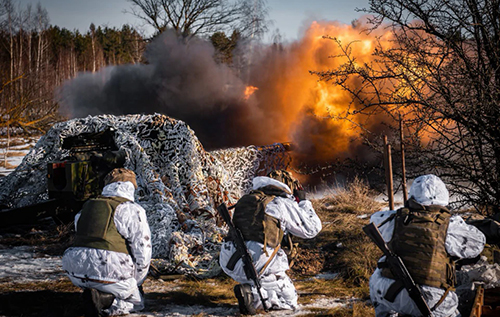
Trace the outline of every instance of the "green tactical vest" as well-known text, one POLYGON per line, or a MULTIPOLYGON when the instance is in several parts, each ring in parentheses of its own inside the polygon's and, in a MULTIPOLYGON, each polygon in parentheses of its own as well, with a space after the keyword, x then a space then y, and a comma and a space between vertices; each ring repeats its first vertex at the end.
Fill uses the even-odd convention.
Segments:
POLYGON ((114 223, 114 216, 116 208, 119 204, 129 201, 128 199, 120 197, 99 197, 97 198, 88 200, 82 207, 81 215, 78 221, 76 236, 73 245, 75 247, 85 247, 112 251, 130 254, 127 248, 126 241, 118 232, 114 223))
MULTIPOLYGON (((448 289, 454 287, 456 280, 454 263, 448 255, 445 246, 445 240, 451 215, 450 211, 444 207, 435 205, 427 206, 420 205, 415 200, 410 199, 405 208, 398 209, 395 218, 395 224, 394 233, 389 245, 390 249, 396 254, 401 257, 409 272, 416 283, 444 289, 448 289)), ((394 277, 388 267, 381 270, 383 276, 394 279, 394 277)))
POLYGON ((259 242, 272 248, 276 248, 283 238, 283 232, 281 228, 279 220, 265 213, 265 209, 268 203, 272 201, 277 196, 286 197, 286 192, 284 189, 271 185, 256 190, 252 190, 249 194, 245 195, 237 202, 233 216, 233 225, 240 230, 245 240, 250 240, 259 242))

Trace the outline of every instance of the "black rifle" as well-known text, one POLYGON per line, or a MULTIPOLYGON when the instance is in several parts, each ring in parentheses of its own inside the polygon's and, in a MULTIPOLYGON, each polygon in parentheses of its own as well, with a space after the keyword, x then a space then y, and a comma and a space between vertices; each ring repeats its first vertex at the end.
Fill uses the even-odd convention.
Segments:
POLYGON ((258 294, 265 310, 267 312, 268 310, 261 292, 261 285, 258 274, 253 263, 252 258, 246 246, 245 241, 241 232, 238 228, 235 227, 233 223, 227 207, 224 202, 217 207, 219 213, 230 229, 228 233, 234 244, 236 248, 238 253, 242 255, 243 266, 245 274, 248 279, 253 281, 257 289, 258 294))
POLYGON ((377 246, 380 250, 381 249, 386 257, 386 261, 391 271, 397 280, 401 281, 408 292, 410 297, 415 303, 424 317, 431 317, 433 316, 430 309, 425 300, 418 286, 414 281, 400 257, 391 251, 382 236, 376 225, 371 223, 363 227, 363 230, 377 246))

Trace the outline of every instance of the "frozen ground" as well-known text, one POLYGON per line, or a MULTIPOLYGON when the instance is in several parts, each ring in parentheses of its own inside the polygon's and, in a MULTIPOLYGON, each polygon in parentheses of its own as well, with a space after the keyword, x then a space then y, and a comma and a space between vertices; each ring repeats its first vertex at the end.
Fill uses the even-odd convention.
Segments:
POLYGON ((36 252, 34 248, 29 246, 19 246, 10 248, 0 245, 0 281, 15 283, 21 283, 56 280, 64 277, 64 273, 61 267, 61 261, 60 257, 51 256, 36 252))
POLYGON ((9 141, 4 137, 0 138, 0 176, 6 176, 11 172, 21 163, 23 158, 36 143, 40 137, 36 136, 28 136, 26 137, 12 137, 9 141), (7 147, 8 142, 9 146, 7 147))
MULTIPOLYGON (((80 290, 72 286, 61 267, 61 256, 49 255, 41 252, 39 248, 25 245, 10 247, 0 244, 0 287, 3 291, 0 295, 0 309, 0 316, 79 316, 77 307, 80 300, 80 290), (24 311, 20 308, 14 307, 26 305, 40 308, 39 313, 32 313, 36 308, 24 309, 27 313, 17 313, 12 311, 24 311), (40 285, 46 285, 47 291, 40 290, 40 285), (6 303, 9 308, 5 308, 6 303)), ((164 295, 176 291, 175 282, 167 282, 149 277, 144 284, 144 289, 146 293, 146 310, 138 314, 132 314, 128 316, 139 316, 143 317, 162 316, 230 316, 239 315, 236 298, 233 304, 224 304, 214 307, 199 305, 182 305, 169 303, 164 295)), ((37 137, 10 138, 8 151, 6 146, 7 140, 0 137, 0 177, 5 176, 12 172, 37 141, 37 137)), ((322 296, 294 311, 273 311, 265 316, 299 316, 307 314, 313 314, 330 309, 351 304, 355 299, 339 299, 322 296)), ((326 273, 316 276, 317 279, 331 279, 336 278, 336 274, 326 273)))
MULTIPOLYGON (((38 252, 33 246, 18 246, 9 248, 0 244, 0 285, 7 285, 17 293, 29 292, 29 285, 42 282, 47 284, 56 283, 67 280, 61 267, 61 256, 52 256, 38 252)), ((157 279, 149 278, 144 285, 146 296, 146 310, 138 314, 132 314, 128 316, 191 316, 195 315, 202 316, 232 316, 239 315, 236 298, 233 305, 222 305, 218 307, 210 307, 199 305, 186 305, 170 304, 161 299, 161 294, 167 294, 176 290, 175 283, 162 281, 157 279)), ((297 311, 274 311, 266 316, 297 316, 314 313, 322 310, 326 310, 351 304, 355 299, 342 300, 323 296, 318 298, 310 304, 304 305, 297 311)), ((335 278, 336 274, 321 274, 316 277, 322 279, 330 279, 335 278)), ((75 289, 73 293, 77 300, 79 290, 75 289)), ((67 290, 61 290, 61 294, 67 292, 67 290)), ((2 316, 15 316, 10 314, 2 316)), ((66 316, 74 316, 70 314, 66 316)))

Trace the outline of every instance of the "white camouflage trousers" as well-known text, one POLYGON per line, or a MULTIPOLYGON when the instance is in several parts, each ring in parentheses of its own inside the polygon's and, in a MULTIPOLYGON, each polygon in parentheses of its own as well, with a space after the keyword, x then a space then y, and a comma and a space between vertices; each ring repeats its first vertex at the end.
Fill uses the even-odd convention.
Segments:
POLYGON ((91 288, 96 289, 102 292, 113 294, 115 298, 110 308, 105 311, 110 315, 121 315, 141 311, 144 307, 144 300, 138 288, 136 280, 133 278, 128 279, 114 283, 108 284, 85 280, 80 278, 69 276, 69 277, 73 284, 81 288, 91 288))
MULTIPOLYGON (((298 305, 297 303, 298 297, 294 286, 290 278, 286 274, 280 275, 273 274, 261 277, 261 283, 262 287, 261 289, 262 295, 265 300, 267 308, 278 309, 296 309, 298 305)), ((257 292, 257 288, 252 284, 252 291, 254 299, 254 303, 253 304, 256 309, 263 309, 262 303, 257 292)))
MULTIPOLYGON (((298 305, 297 303, 298 297, 294 286, 290 278, 286 275, 285 271, 289 269, 287 256, 284 251, 280 249, 260 277, 262 287, 261 289, 262 295, 266 302, 267 308, 280 309, 296 309, 298 305)), ((232 255, 236 250, 232 242, 224 242, 221 251, 219 261, 221 266, 225 273, 239 283, 252 285, 252 290, 254 301, 254 307, 257 309, 263 308, 261 301, 253 282, 247 279, 244 271, 241 259, 236 263, 233 270, 228 269, 227 265, 232 255)), ((247 247, 254 260, 254 264, 257 271, 261 269, 269 258, 262 252, 263 245, 257 242, 251 241, 246 241, 247 247)), ((273 249, 268 247, 268 255, 272 254, 273 249)))

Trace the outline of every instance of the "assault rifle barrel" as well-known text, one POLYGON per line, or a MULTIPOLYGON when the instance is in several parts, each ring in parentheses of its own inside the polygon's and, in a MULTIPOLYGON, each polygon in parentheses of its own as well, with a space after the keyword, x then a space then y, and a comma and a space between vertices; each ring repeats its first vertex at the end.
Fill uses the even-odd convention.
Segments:
POLYGON ((261 292, 261 285, 259 277, 252 260, 252 258, 246 246, 243 235, 239 229, 235 227, 233 223, 227 207, 224 202, 217 207, 217 208, 224 221, 225 221, 229 228, 229 233, 237 250, 242 256, 243 265, 245 274, 248 279, 253 281, 257 289, 258 294, 261 301, 265 310, 268 311, 266 304, 261 292))

